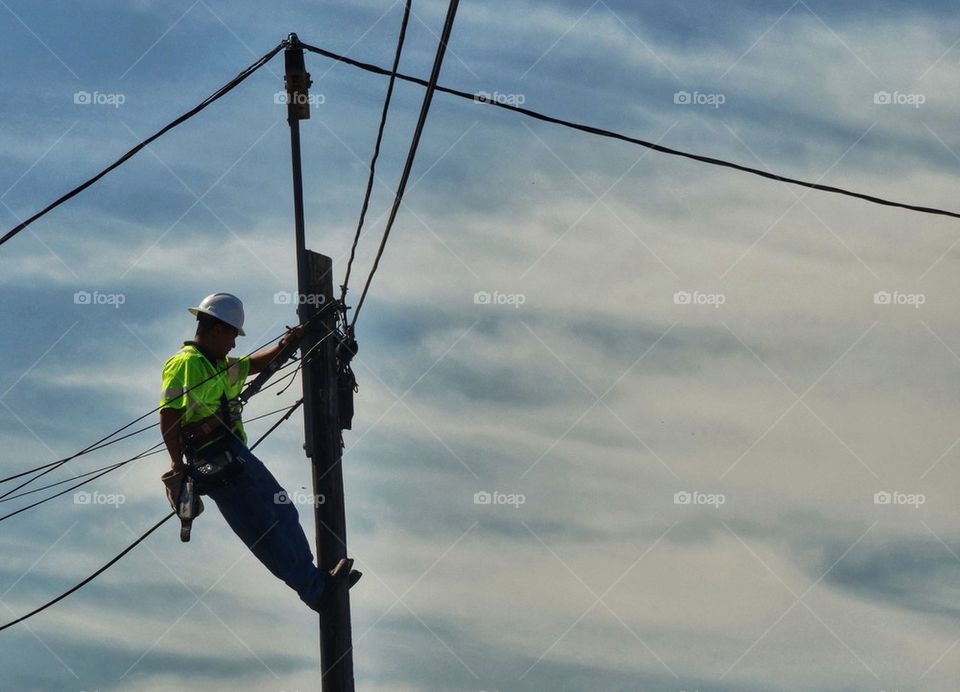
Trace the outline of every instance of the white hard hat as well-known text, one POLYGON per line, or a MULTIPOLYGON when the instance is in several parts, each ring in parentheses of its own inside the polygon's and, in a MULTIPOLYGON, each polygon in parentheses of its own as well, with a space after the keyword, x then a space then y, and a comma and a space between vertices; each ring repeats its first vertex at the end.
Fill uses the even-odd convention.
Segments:
POLYGON ((239 298, 229 293, 216 293, 208 296, 202 300, 199 306, 188 308, 189 312, 194 315, 201 313, 211 316, 237 329, 240 336, 246 336, 243 329, 244 315, 243 305, 239 298))

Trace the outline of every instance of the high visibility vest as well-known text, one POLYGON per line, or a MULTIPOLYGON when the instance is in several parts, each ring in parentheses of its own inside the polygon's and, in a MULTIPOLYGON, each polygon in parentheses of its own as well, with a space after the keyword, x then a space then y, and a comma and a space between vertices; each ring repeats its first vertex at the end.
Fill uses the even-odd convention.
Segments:
MULTIPOLYGON (((213 363, 191 342, 185 342, 183 348, 167 360, 163 367, 160 409, 170 408, 184 411, 183 424, 192 423, 220 412, 222 394, 231 403, 238 398, 250 370, 250 356, 238 358, 229 357, 213 363)), ((239 417, 233 424, 233 430, 245 443, 247 438, 239 417)))

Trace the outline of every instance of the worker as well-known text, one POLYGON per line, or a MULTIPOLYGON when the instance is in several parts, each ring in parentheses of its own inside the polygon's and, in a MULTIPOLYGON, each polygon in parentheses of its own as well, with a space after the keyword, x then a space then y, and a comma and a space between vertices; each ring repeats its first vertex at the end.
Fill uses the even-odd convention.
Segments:
POLYGON ((268 570, 297 592, 302 602, 321 613, 339 582, 351 587, 362 575, 352 568, 353 559, 342 559, 329 573, 317 567, 294 505, 270 471, 246 446, 247 439, 241 420, 238 397, 247 377, 264 371, 284 345, 302 337, 303 325, 288 330, 277 345, 240 358, 228 357, 238 336, 243 336, 244 309, 241 301, 230 293, 215 293, 204 298, 197 307, 187 309, 198 319, 194 340, 188 342, 163 365, 160 410, 161 432, 173 466, 162 478, 172 507, 182 517, 189 541, 189 521, 202 510, 201 494, 212 498, 230 527, 268 570), (192 486, 197 495, 194 506, 183 509, 184 488, 192 486))

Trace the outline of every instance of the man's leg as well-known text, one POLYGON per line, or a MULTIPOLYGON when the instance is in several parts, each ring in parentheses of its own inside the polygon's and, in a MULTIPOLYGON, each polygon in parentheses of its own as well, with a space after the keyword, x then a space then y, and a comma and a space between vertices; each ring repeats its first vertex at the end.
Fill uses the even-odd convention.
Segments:
POLYGON ((230 484, 210 490, 208 494, 217 505, 228 524, 261 562, 275 575, 296 591, 303 602, 315 608, 329 579, 328 575, 314 564, 311 550, 299 520, 298 512, 292 503, 280 501, 287 494, 262 462, 244 446, 236 444, 230 448, 243 458, 242 470, 230 484))

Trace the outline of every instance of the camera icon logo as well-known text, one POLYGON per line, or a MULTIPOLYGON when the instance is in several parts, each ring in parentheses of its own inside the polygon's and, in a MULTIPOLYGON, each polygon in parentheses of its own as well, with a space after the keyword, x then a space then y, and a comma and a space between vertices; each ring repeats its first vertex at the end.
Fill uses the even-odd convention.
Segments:
POLYGON ((674 293, 673 300, 675 304, 680 305, 687 305, 691 304, 692 300, 692 296, 690 292, 686 291, 679 291, 674 293))
POLYGON ((279 291, 274 294, 274 303, 280 305, 287 305, 292 303, 292 293, 285 291, 279 291))
POLYGON ((91 503, 91 494, 85 491, 82 491, 74 493, 74 503, 80 505, 85 505, 91 503))
POLYGON ((874 103, 877 105, 890 105, 892 102, 892 97, 891 92, 881 91, 874 94, 874 103))
POLYGON ((681 505, 686 505, 691 504, 692 496, 690 492, 686 491, 679 491, 674 494, 673 498, 674 500, 674 504, 681 505))
POLYGON ((74 104, 83 105, 87 105, 92 103, 92 96, 90 92, 82 91, 74 92, 73 99, 74 104))
POLYGON ((890 305, 892 301, 892 296, 889 292, 885 291, 879 291, 874 294, 874 303, 878 305, 890 305))
POLYGON ((474 294, 474 303, 478 305, 487 305, 491 304, 492 296, 488 291, 480 291, 474 294))
POLYGON ((479 491, 474 494, 474 504, 479 505, 488 505, 492 503, 492 496, 490 492, 484 491, 479 491))
POLYGON ((881 505, 888 505, 892 503, 892 496, 890 492, 884 491, 879 491, 874 494, 874 504, 881 505))
POLYGON ((692 98, 690 92, 684 91, 679 91, 674 93, 674 103, 678 105, 688 105, 692 103, 692 98))
POLYGON ((291 504, 291 499, 285 491, 281 491, 274 494, 274 504, 291 504))
POLYGON ((92 296, 90 292, 86 291, 78 291, 74 293, 73 299, 75 304, 80 305, 87 305, 91 304, 92 296))

